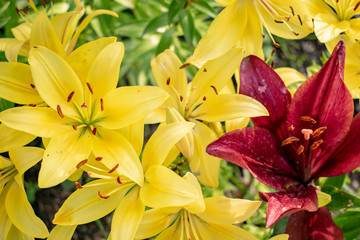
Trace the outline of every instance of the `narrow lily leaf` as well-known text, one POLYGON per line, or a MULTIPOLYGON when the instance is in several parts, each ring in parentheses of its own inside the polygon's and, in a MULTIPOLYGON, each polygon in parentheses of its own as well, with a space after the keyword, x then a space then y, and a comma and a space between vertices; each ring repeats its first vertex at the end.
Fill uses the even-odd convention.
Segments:
POLYGON ((325 183, 324 181, 323 186, 333 186, 339 189, 342 189, 343 185, 344 185, 347 178, 346 174, 342 175, 341 175, 334 177, 330 177, 326 178, 325 183))
MULTIPOLYGON (((50 108, 44 107, 16 107, 4 111, 0 113, 0 119, 2 123, 9 127, 23 131, 37 136, 51 138, 56 134, 73 128, 68 124, 73 120, 66 117, 62 118, 59 116, 57 112, 50 108)), ((22 135, 19 131, 17 134, 22 135)))
POLYGON ((177 215, 178 214, 170 214, 165 212, 160 209, 152 209, 145 211, 145 212, 135 236, 136 239, 146 239, 156 235, 164 230, 176 219, 177 215))
POLYGON ((80 162, 88 158, 91 150, 92 145, 91 141, 91 137, 87 131, 82 135, 80 135, 79 131, 76 131, 72 130, 61 133, 51 138, 48 146, 45 151, 41 167, 39 174, 39 178, 38 182, 40 188, 45 188, 54 186, 62 182, 75 172, 78 169, 77 166, 80 162))
POLYGON ((207 186, 212 187, 217 187, 219 183, 218 177, 219 173, 220 163, 220 159, 209 155, 206 151, 206 146, 215 140, 217 137, 213 131, 203 123, 194 120, 195 128, 193 133, 194 141, 194 152, 190 159, 190 169, 201 183, 207 186))
POLYGON ((169 24, 171 24, 172 23, 174 18, 185 5, 186 1, 187 0, 172 0, 170 5, 169 8, 168 12, 169 24))
POLYGON ((360 222, 360 211, 347 211, 342 213, 341 213, 334 218, 334 221, 336 225, 340 227, 340 228, 343 232, 344 236, 344 239, 358 239, 360 235, 359 220, 360 222))
POLYGON ((30 38, 30 48, 33 48, 35 46, 43 46, 59 54, 59 56, 64 57, 66 56, 64 48, 59 40, 54 28, 52 24, 48 18, 45 12, 43 12, 39 14, 38 15, 34 22, 32 26, 30 38))
POLYGON ((189 183, 178 175, 169 169, 163 166, 155 165, 157 166, 152 166, 146 171, 145 176, 146 181, 140 191, 140 197, 143 202, 147 206, 154 208, 166 207, 175 206, 184 206, 188 204, 193 201, 197 200, 198 194, 194 186, 189 183))
POLYGON ((174 33, 176 29, 174 27, 167 29, 162 35, 160 41, 156 50, 156 54, 158 54, 162 52, 166 49, 170 48, 171 45, 173 41, 174 37, 174 33))
POLYGON ((42 159, 44 152, 44 150, 40 148, 36 147, 19 147, 21 148, 10 149, 9 154, 10 158, 14 164, 19 174, 20 175, 24 174, 27 170, 33 166, 42 159))
POLYGON ((184 37, 187 43, 190 47, 193 46, 193 41, 195 33, 195 27, 194 18, 190 10, 184 9, 182 9, 179 13, 179 19, 181 26, 182 29, 184 33, 184 37))
POLYGON ((120 66, 124 53, 124 47, 123 43, 119 42, 115 42, 110 44, 103 49, 97 56, 90 67, 89 72, 85 81, 90 84, 92 88, 94 96, 100 98, 104 97, 105 94, 116 88, 118 81, 120 66))
POLYGON ((322 188, 322 192, 328 193, 331 197, 332 200, 327 206, 330 211, 337 211, 347 209, 355 208, 359 208, 360 206, 360 198, 345 192, 342 190, 332 186, 325 186, 323 187, 322 188))
POLYGON ((268 116, 268 112, 266 108, 259 102, 252 98, 245 95, 235 94, 222 94, 213 96, 206 99, 206 101, 193 111, 190 116, 195 119, 198 119, 209 122, 217 122, 235 119, 241 117, 249 117, 268 116))
POLYGON ((231 77, 240 63, 242 59, 242 48, 233 48, 221 56, 208 62, 198 71, 191 84, 191 92, 188 104, 191 111, 201 102, 202 102, 205 95, 207 99, 209 96, 217 94, 227 83, 227 82, 231 77))
POLYGON ((136 232, 141 221, 143 215, 145 211, 145 206, 142 202, 139 197, 139 187, 135 187, 128 192, 119 202, 119 204, 115 211, 113 217, 112 222, 111 239, 134 239, 136 232))
POLYGON ((113 90, 104 96, 103 102, 104 106, 103 115, 106 118, 100 122, 105 127, 111 129, 119 129, 123 127, 127 126, 139 120, 144 118, 151 112, 157 108, 166 100, 168 96, 165 91, 157 87, 153 86, 130 86, 126 87, 121 87, 113 90))
POLYGON ((97 220, 108 214, 115 209, 128 190, 133 186, 133 183, 125 183, 121 185, 114 179, 105 180, 103 179, 99 179, 91 182, 83 186, 83 188, 76 190, 64 203, 55 216, 53 223, 68 226, 72 225, 83 224, 97 220), (109 196, 107 199, 100 197, 99 193, 103 196, 109 196))
POLYGON ((0 125, 0 136, 2 136, 0 139, 0 152, 5 152, 13 148, 21 147, 27 144, 36 138, 36 136, 20 131, 15 130, 6 126, 7 125, 1 124, 0 125))
POLYGON ((144 180, 142 167, 139 158, 131 144, 121 133, 114 131, 103 129, 99 129, 97 135, 93 140, 93 144, 92 151, 96 157, 102 157, 102 163, 110 169, 112 169, 116 166, 119 167, 115 170, 119 173, 121 173, 141 186, 144 180))
POLYGON ((144 36, 147 33, 152 32, 163 26, 167 25, 168 21, 168 17, 167 13, 163 13, 152 19, 145 28, 143 34, 144 36))
POLYGON ((46 239, 49 240, 56 240, 60 239, 65 240, 71 240, 74 233, 76 229, 77 225, 71 226, 65 226, 57 225, 52 229, 48 238, 46 239))
POLYGON ((17 182, 13 182, 10 188, 5 201, 6 206, 6 210, 13 224, 23 232, 31 236, 39 238, 43 238, 47 237, 49 233, 45 224, 41 220, 41 219, 36 216, 29 202, 28 202, 25 190, 22 186, 19 186, 17 182))
POLYGON ((183 137, 194 127, 194 123, 184 122, 173 122, 175 123, 165 124, 160 126, 151 137, 145 147, 142 157, 142 165, 145 172, 150 166, 157 165, 162 165, 166 158, 169 152, 178 141, 183 137), (162 149, 159 152, 159 146, 162 149))
POLYGON ((206 211, 197 215, 202 219, 207 222, 215 223, 220 224, 233 224, 242 222, 246 220, 252 216, 257 210, 261 206, 261 201, 254 201, 239 199, 234 199, 228 198, 221 196, 214 196, 216 197, 207 198, 205 199, 206 211))
POLYGON ((29 61, 36 88, 40 95, 51 108, 57 110, 59 105, 60 106, 64 115, 78 120, 79 116, 77 109, 81 109, 81 106, 84 101, 84 97, 83 88, 80 80, 69 64, 61 57, 52 51, 44 47, 38 46, 40 47, 35 48, 30 51, 29 61), (74 92, 70 102, 68 101, 69 95, 74 92))
POLYGON ((94 41, 89 42, 82 45, 73 51, 66 59, 66 61, 70 64, 77 74, 81 81, 85 84, 85 81, 89 71, 89 69, 95 59, 98 55, 104 48, 110 44, 115 42, 117 38, 113 37, 110 37, 106 38, 101 38, 94 41))
POLYGON ((13 102, 20 104, 35 104, 43 102, 42 98, 41 98, 37 92, 32 86, 35 86, 32 77, 29 65, 20 63, 12 63, 0 62, 0 91, 1 97, 13 102))
POLYGON ((210 17, 215 18, 216 16, 216 12, 214 8, 206 1, 201 1, 203 0, 199 1, 191 2, 192 6, 198 10, 204 13, 210 17))

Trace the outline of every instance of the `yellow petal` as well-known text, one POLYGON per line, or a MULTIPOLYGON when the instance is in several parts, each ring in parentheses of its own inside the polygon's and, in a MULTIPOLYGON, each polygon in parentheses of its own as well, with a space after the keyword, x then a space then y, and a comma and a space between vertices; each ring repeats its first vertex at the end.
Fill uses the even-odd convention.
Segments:
POLYGON ((109 37, 107 38, 101 38, 94 41, 89 42, 82 45, 72 52, 66 59, 66 60, 72 67, 75 71, 82 82, 85 83, 86 78, 90 67, 97 56, 105 47, 112 43, 116 41, 116 37, 109 37))
MULTIPOLYGON (((12 161, 8 158, 1 156, 0 157, 0 169, 8 167, 13 165, 12 161)), ((1 194, 1 190, 0 188, 0 192, 1 194)))
POLYGON ((52 229, 48 238, 46 239, 49 240, 60 240, 58 239, 65 240, 71 240, 74 233, 76 229, 77 225, 71 226, 65 226, 57 225, 52 229))
POLYGON ((199 197, 197 191, 194 186, 169 169, 163 166, 156 165, 149 167, 145 174, 145 182, 140 191, 140 196, 145 205, 154 208, 176 206, 184 206, 195 200, 199 197))
POLYGON ((257 1, 257 7, 263 19, 264 25, 266 24, 271 33, 283 38, 292 39, 299 39, 304 37, 313 32, 312 17, 304 5, 301 1, 291 0, 287 1, 277 0, 272 0, 265 3, 257 1), (279 23, 280 20, 284 23, 279 23), (268 10, 271 8, 273 10, 268 10))
POLYGON ((137 154, 137 156, 140 156, 143 149, 144 133, 144 120, 142 119, 135 123, 130 125, 127 127, 120 129, 120 131, 125 137, 125 138, 129 140, 137 154))
POLYGON ((15 38, 22 41, 28 41, 30 38, 31 31, 32 25, 31 23, 26 22, 21 24, 11 29, 11 31, 15 38))
POLYGON ((68 180, 75 182, 75 181, 79 180, 82 176, 84 172, 84 170, 80 168, 81 169, 77 169, 73 174, 68 177, 68 180))
POLYGON ((119 17, 118 16, 115 12, 107 10, 97 10, 92 12, 88 15, 85 18, 81 23, 74 34, 70 43, 69 44, 67 51, 68 56, 73 50, 80 34, 87 26, 91 21, 92 19, 93 18, 99 15, 104 15, 102 14, 110 15, 115 17, 119 17))
POLYGON ((6 240, 10 240, 14 239, 21 240, 32 240, 35 238, 33 237, 28 235, 19 230, 15 225, 12 225, 7 235, 6 240))
POLYGON ((75 132, 72 128, 72 130, 61 133, 51 138, 48 146, 45 151, 41 167, 39 174, 39 178, 38 182, 40 188, 45 188, 54 186, 62 182, 75 172, 78 169, 77 166, 80 162, 88 158, 91 150, 92 145, 91 141, 91 137, 86 130, 82 135, 79 130, 75 132))
POLYGON ((5 202, 8 190, 9 190, 10 186, 10 184, 7 184, 1 191, 1 186, 0 189, 0 223, 2 227, 0 229, 0 239, 6 239, 6 237, 12 225, 11 221, 6 211, 5 202))
POLYGON ((145 147, 142 157, 142 164, 145 172, 150 166, 155 165, 162 165, 166 158, 168 154, 175 144, 191 130, 194 126, 194 124, 189 122, 175 122, 173 123, 165 124, 158 127, 158 128, 155 132, 151 137, 145 147), (161 149, 161 151, 158 150, 161 149))
POLYGON ((60 40, 63 46, 65 47, 70 40, 70 39, 74 32, 79 21, 79 20, 83 14, 83 11, 79 10, 72 11, 56 15, 51 20, 51 22, 53 26, 57 36, 60 40))
POLYGON ((118 165, 117 172, 124 175, 135 182, 141 186, 144 180, 142 167, 139 158, 130 142, 120 133, 115 131, 103 129, 99 129, 97 136, 93 140, 93 152, 96 157, 103 157, 102 162, 105 165, 110 169, 114 168, 114 166, 118 165))
MULTIPOLYGON (((71 125, 69 125, 71 119, 65 117, 63 118, 60 117, 57 112, 50 108, 44 107, 17 107, 8 109, 0 113, 0 119, 2 123, 9 127, 23 131, 37 136, 49 138, 61 132, 72 129, 71 125)), ((18 133, 19 135, 22 133, 18 133)))
POLYGON ((208 127, 202 123, 198 122, 199 121, 194 121, 195 125, 195 129, 193 133, 194 139, 194 152, 190 159, 190 169, 201 183, 207 186, 212 187, 217 187, 219 182, 218 183, 218 179, 220 164, 220 159, 212 156, 206 153, 206 146, 217 139, 216 134, 208 127))
POLYGON ((233 225, 227 224, 216 224, 210 223, 203 221, 196 216, 190 215, 190 217, 193 223, 193 230, 196 230, 198 235, 200 239, 209 239, 214 240, 218 239, 235 240, 257 240, 257 238, 248 232, 240 228, 233 225))
POLYGON ((168 166, 176 159, 180 152, 175 145, 169 152, 165 160, 162 165, 164 166, 168 166))
POLYGON ((52 223, 62 225, 73 225, 82 224, 97 220, 108 214, 116 208, 121 200, 127 192, 134 184, 132 183, 128 184, 126 183, 121 185, 114 179, 105 180, 101 178, 100 180, 96 180, 84 185, 82 189, 79 189, 70 195, 56 214, 52 223), (99 197, 99 191, 102 196, 109 196, 107 199, 99 197))
POLYGON ((252 216, 257 210, 260 206, 262 202, 260 201, 254 201, 239 199, 235 199, 227 198, 223 196, 214 196, 216 197, 206 198, 205 201, 206 208, 205 212, 198 214, 200 218, 207 222, 222 224, 234 224, 242 222, 246 220, 252 216))
POLYGON ((116 88, 118 81, 120 66, 124 53, 124 47, 123 43, 119 42, 115 42, 110 44, 103 49, 97 56, 90 67, 88 75, 87 74, 86 82, 91 84, 93 91, 94 96, 100 98, 104 97, 107 93, 116 88))
POLYGON ((128 192, 125 197, 121 199, 118 206, 115 211, 112 219, 112 223, 111 238, 114 239, 134 239, 137 230, 140 223, 145 210, 145 205, 141 201, 139 197, 139 187, 135 187, 128 192))
POLYGON ((152 86, 129 86, 127 87, 121 87, 113 90, 106 95, 103 100, 104 106, 103 115, 105 119, 101 121, 101 126, 102 124, 105 128, 114 129, 118 129, 132 124, 141 119, 144 119, 149 113, 153 111, 157 108, 166 100, 168 96, 165 91, 158 87, 152 86))
POLYGON ((42 98, 39 95, 36 90, 32 87, 34 84, 31 73, 29 65, 21 63, 12 63, 0 62, 0 94, 4 99, 20 104, 37 104, 43 102, 42 98))
POLYGON ((6 126, 7 125, 1 124, 0 125, 0 137, 1 135, 0 142, 0 152, 4 152, 8 151, 12 148, 20 147, 25 145, 27 144, 36 138, 36 136, 20 131, 15 130, 6 126))
POLYGON ((217 3, 224 7, 228 6, 229 5, 235 1, 237 0, 215 0, 217 3))
POLYGON ((191 63, 200 68, 204 63, 208 61, 219 57, 230 50, 231 48, 235 47, 244 30, 246 23, 247 22, 243 20, 247 17, 246 8, 243 6, 245 1, 238 1, 234 1, 220 12, 211 24, 206 34, 202 37, 194 51, 193 56, 189 59, 191 63))
MULTIPOLYGON (((152 71, 158 86, 168 92, 174 103, 179 104, 184 104, 185 101, 181 103, 179 99, 181 95, 185 100, 186 97, 187 83, 187 79, 185 69, 179 68, 184 64, 180 60, 176 55, 176 54, 169 50, 165 50, 163 53, 159 54, 156 58, 151 61, 151 65, 152 71), (176 92, 174 95, 174 88, 176 92)), ((176 106, 177 111, 182 107, 176 106)))
POLYGON ((59 105, 64 115, 76 119, 80 119, 78 110, 84 101, 84 96, 82 84, 80 80, 72 68, 65 60, 55 53, 44 47, 38 46, 40 47, 34 48, 30 52, 29 61, 35 84, 37 90, 46 103, 56 111, 59 105), (70 101, 68 101, 69 95, 74 92, 70 101))
POLYGON ((166 120, 166 111, 167 107, 163 105, 165 105, 166 105, 166 101, 164 104, 158 108, 156 109, 148 115, 145 119, 145 124, 154 124, 167 121, 166 120))
POLYGON ((206 101, 191 113, 190 117, 194 119, 198 119, 209 122, 217 122, 235 119, 241 117, 247 117, 268 116, 268 112, 266 108, 259 102, 252 98, 241 94, 221 94, 219 95, 213 96, 206 99, 206 101))
POLYGON ((226 132, 229 132, 237 129, 241 129, 248 126, 250 119, 251 118, 236 118, 238 119, 230 120, 229 120, 225 122, 225 126, 226 132))
POLYGON ((319 208, 326 205, 332 201, 331 195, 328 194, 317 190, 316 192, 318 200, 318 204, 319 208))
POLYGON ((19 186, 17 182, 13 182, 10 188, 5 201, 6 207, 7 212, 13 224, 23 232, 31 236, 39 238, 44 238, 48 236, 48 231, 45 224, 41 220, 41 219, 36 216, 29 202, 28 202, 25 190, 22 186, 19 186))
POLYGON ((177 214, 170 214, 165 212, 160 209, 152 209, 145 211, 145 212, 135 236, 136 239, 146 239, 156 235, 161 232, 169 226, 170 226, 177 216, 177 214))
POLYGON ((179 217, 171 226, 159 234, 156 238, 156 240, 183 240, 184 238, 184 226, 182 220, 181 222, 179 217))
POLYGON ((47 16, 45 12, 43 12, 38 15, 33 24, 30 37, 30 48, 34 47, 35 46, 43 46, 55 52, 61 56, 61 57, 65 57, 66 56, 64 48, 59 40, 54 28, 47 16))
POLYGON ((9 154, 10 158, 14 164, 19 174, 20 175, 24 174, 27 170, 33 166, 42 159, 44 152, 44 150, 40 148, 36 147, 22 147, 18 148, 10 149, 9 154))
POLYGON ((203 102, 204 95, 207 99, 210 96, 215 95, 226 85, 228 81, 234 73, 237 66, 239 66, 242 59, 242 49, 238 48, 233 48, 225 54, 220 57, 213 60, 209 61, 198 71, 191 84, 191 91, 188 105, 190 113, 199 103, 203 102), (206 68, 206 71, 202 70, 206 68))
POLYGON ((14 39, 10 42, 8 42, 5 48, 5 53, 6 59, 10 62, 17 62, 17 58, 19 54, 21 49, 25 43, 25 42, 21 40, 14 39))
POLYGON ((198 198, 197 200, 192 202, 183 208, 194 214, 202 213, 205 209, 205 204, 203 196, 201 187, 197 179, 191 172, 187 172, 183 178, 185 180, 191 184, 193 186, 194 186, 198 194, 198 198))
POLYGON ((289 239, 289 235, 287 234, 282 234, 275 236, 269 239, 270 240, 288 240, 289 239))
POLYGON ((280 77, 284 82, 285 86, 288 87, 294 83, 298 82, 302 82, 306 80, 305 76, 301 73, 295 69, 291 68, 283 67, 282 68, 278 68, 274 69, 275 71, 280 77))

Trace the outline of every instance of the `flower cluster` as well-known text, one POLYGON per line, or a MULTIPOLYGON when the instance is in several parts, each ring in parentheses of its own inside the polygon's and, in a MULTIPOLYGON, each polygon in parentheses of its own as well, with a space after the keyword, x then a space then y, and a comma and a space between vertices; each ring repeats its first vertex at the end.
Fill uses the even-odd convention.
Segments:
POLYGON ((265 226, 270 227, 287 215, 291 215, 287 223, 285 234, 274 236, 272 240, 301 239, 343 239, 342 230, 334 223, 327 206, 330 196, 321 191, 318 181, 320 177, 330 177, 345 174, 360 166, 360 151, 357 146, 360 132, 359 116, 354 117, 353 97, 360 96, 359 65, 357 20, 359 3, 352 1, 338 1, 216 0, 224 9, 219 13, 186 61, 182 62, 174 51, 167 49, 152 59, 150 65, 157 86, 118 86, 120 66, 126 54, 124 44, 115 37, 104 37, 81 44, 77 43, 80 35, 97 15, 119 16, 115 12, 108 10, 86 11, 80 0, 74 0, 75 10, 53 15, 53 0, 48 11, 44 1, 39 1, 44 8, 40 10, 32 0, 27 1, 35 15, 30 15, 28 7, 15 10, 25 22, 12 29, 14 38, 0 38, 0 50, 4 51, 7 62, 0 62, 0 97, 17 105, 0 113, 0 226, 0 239, 71 239, 78 225, 95 221, 113 212, 109 239, 181 239, 258 239, 239 225, 255 214, 263 201, 268 202, 265 226), (325 42, 332 54, 321 70, 307 80, 294 69, 283 68, 275 70, 263 61, 263 39, 268 33, 275 48, 280 48, 273 35, 288 39, 303 38, 314 31, 320 42, 325 42), (78 188, 65 201, 55 215, 53 221, 56 225, 50 232, 42 220, 36 216, 27 198, 24 183, 24 173, 41 161, 38 177, 38 187, 50 188, 69 180, 78 188), (277 192, 259 192, 259 197, 251 200, 204 194, 204 189, 218 188, 221 159, 234 163, 277 192), (293 95, 287 87, 296 81, 304 81, 293 95), (144 127, 151 123, 156 129, 149 137, 144 134, 144 127), (191 64, 198 68, 193 78, 189 80, 188 68, 191 64), (36 137, 42 140, 29 145, 36 137), (247 127, 250 118, 254 127, 247 127))

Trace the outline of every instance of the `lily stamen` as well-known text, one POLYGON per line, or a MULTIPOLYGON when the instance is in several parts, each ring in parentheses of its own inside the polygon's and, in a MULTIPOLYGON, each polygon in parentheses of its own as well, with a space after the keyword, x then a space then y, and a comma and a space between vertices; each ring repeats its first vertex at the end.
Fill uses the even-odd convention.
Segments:
POLYGON ((105 110, 104 109, 104 105, 103 100, 104 99, 100 98, 100 101, 101 111, 105 110))
POLYGON ((117 177, 117 181, 119 184, 123 184, 123 183, 120 178, 120 176, 117 177))
POLYGON ((316 121, 316 120, 308 116, 302 116, 301 115, 300 120, 307 122, 310 122, 314 124, 318 123, 316 121))
POLYGON ((86 84, 91 94, 93 95, 93 90, 89 82, 86 82, 86 84))
POLYGON ((296 141, 300 141, 300 139, 296 137, 292 136, 293 137, 289 137, 282 141, 281 143, 281 147, 285 146, 292 143, 296 141))
POLYGON ((112 169, 107 172, 110 173, 111 173, 115 171, 119 166, 119 164, 116 164, 112 169))
POLYGON ((92 134, 95 135, 96 135, 97 129, 95 126, 92 131, 92 134))
POLYGON ((310 150, 314 150, 320 146, 323 142, 322 138, 321 140, 315 142, 310 146, 310 150))
POLYGON ((353 10, 356 11, 360 4, 360 1, 355 5, 353 10))
POLYGON ((73 91, 68 95, 67 102, 70 102, 71 101, 74 94, 74 91, 73 91))
POLYGON ((296 153, 299 155, 303 153, 304 151, 304 146, 300 145, 301 146, 297 149, 296 153))
POLYGON ((75 130, 77 130, 77 126, 76 125, 72 125, 72 128, 75 130))
POLYGON ((218 92, 215 86, 212 85, 209 87, 213 88, 214 91, 217 96, 218 94, 218 92))
POLYGON ((168 86, 170 83, 170 77, 168 77, 166 83, 168 86))
POLYGON ((317 128, 314 132, 313 131, 312 138, 315 138, 322 134, 327 128, 326 126, 324 127, 317 128))
POLYGON ((191 65, 191 63, 187 63, 183 64, 183 65, 179 67, 179 69, 183 69, 191 65))
POLYGON ((62 118, 64 118, 64 116, 61 109, 60 105, 57 105, 57 111, 58 115, 62 118))
POLYGON ((78 189, 82 189, 83 187, 79 182, 75 182, 75 184, 77 188, 78 189))
POLYGON ((102 157, 96 157, 95 159, 96 161, 100 161, 104 158, 102 157))
POLYGON ((76 166, 77 170, 78 169, 87 163, 88 159, 83 159, 85 160, 80 161, 76 166))
POLYGON ((102 195, 100 191, 98 191, 98 196, 99 194, 100 198, 105 199, 107 199, 111 196, 109 195, 102 195))

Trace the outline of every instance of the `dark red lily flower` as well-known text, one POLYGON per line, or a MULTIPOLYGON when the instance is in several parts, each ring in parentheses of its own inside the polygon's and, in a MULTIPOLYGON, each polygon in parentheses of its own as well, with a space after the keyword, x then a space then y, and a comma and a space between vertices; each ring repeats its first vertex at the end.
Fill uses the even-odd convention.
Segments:
MULTIPOLYGON (((353 100, 344 83, 344 71, 345 47, 343 42, 339 42, 332 54, 321 70, 301 85, 294 95, 293 99, 282 81, 275 71, 262 60, 254 56, 245 57, 240 68, 240 93, 254 98, 262 103, 269 111, 269 116, 253 118, 254 127, 246 128, 228 133, 207 147, 207 152, 211 155, 225 159, 247 169, 260 181, 278 191, 274 193, 259 193, 262 199, 269 202, 266 226, 271 226, 282 217, 303 210, 314 213, 318 211, 318 202, 316 192, 313 183, 320 177, 324 177, 342 175, 360 166, 360 119, 359 115, 353 119, 353 100)), ((336 231, 340 231, 337 227, 336 231)))

